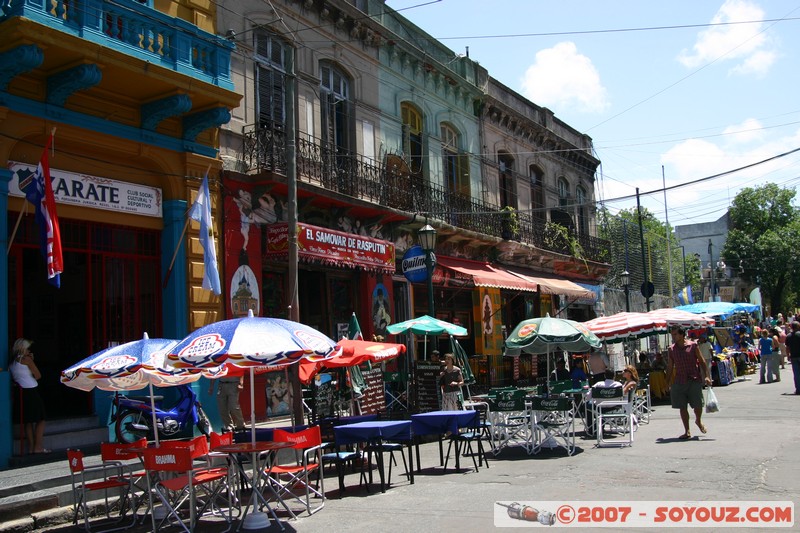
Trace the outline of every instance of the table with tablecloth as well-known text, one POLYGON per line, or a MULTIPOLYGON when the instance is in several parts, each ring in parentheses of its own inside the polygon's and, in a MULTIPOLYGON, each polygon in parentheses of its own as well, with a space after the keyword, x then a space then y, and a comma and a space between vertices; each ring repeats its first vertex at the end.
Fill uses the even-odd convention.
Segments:
MULTIPOLYGON (((384 441, 400 441, 408 444, 409 476, 410 483, 414 484, 413 471, 413 462, 411 430, 412 421, 408 420, 376 420, 336 426, 334 429, 337 445, 345 445, 363 443, 377 445, 384 441)), ((381 453, 377 454, 379 471, 381 483, 381 491, 385 492, 384 460, 381 453)))
MULTIPOLYGON (((440 464, 444 464, 444 456, 442 442, 442 436, 446 434, 457 434, 461 428, 477 428, 479 423, 479 412, 475 410, 454 410, 449 411, 435 411, 424 413, 414 414, 411 418, 417 457, 417 468, 420 469, 420 454, 419 449, 420 437, 424 435, 439 435, 440 464)), ((456 470, 460 469, 459 454, 459 445, 456 441, 456 470)))
POLYGON ((666 372, 662 370, 653 370, 648 375, 651 394, 654 398, 661 399, 669 397, 670 387, 666 376, 666 372))

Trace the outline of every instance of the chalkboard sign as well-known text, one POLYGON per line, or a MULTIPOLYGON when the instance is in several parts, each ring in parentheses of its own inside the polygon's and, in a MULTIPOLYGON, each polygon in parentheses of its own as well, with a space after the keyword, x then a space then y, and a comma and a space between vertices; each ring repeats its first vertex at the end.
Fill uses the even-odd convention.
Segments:
POLYGON ((367 386, 363 396, 358 400, 361 408, 361 414, 370 414, 377 413, 386 409, 383 373, 380 365, 376 365, 370 370, 361 370, 367 386))
POLYGON ((438 381, 441 367, 437 364, 431 364, 427 362, 417 362, 415 370, 415 404, 417 412, 426 412, 435 411, 440 409, 438 392, 439 388, 438 381))
POLYGON ((335 416, 335 406, 337 393, 335 380, 318 381, 314 381, 314 397, 313 414, 315 421, 323 418, 335 416))

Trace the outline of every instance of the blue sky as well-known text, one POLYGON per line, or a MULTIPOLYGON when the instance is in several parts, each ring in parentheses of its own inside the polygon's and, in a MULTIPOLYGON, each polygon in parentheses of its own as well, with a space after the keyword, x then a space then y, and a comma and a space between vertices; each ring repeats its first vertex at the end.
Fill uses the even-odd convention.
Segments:
MULTIPOLYGON (((557 117, 593 138, 596 152, 602 163, 595 194, 612 212, 635 207, 635 199, 614 200, 636 192, 659 191, 642 197, 641 204, 665 220, 663 184, 670 188, 743 167, 800 148, 800 0, 737 0, 652 2, 619 0, 611 2, 563 0, 554 3, 535 0, 387 0, 387 4, 458 54, 466 54, 489 70, 489 74, 539 105, 553 110, 557 117)), ((800 151, 770 162, 668 191, 666 202, 671 226, 716 220, 724 214, 739 189, 772 182, 784 187, 795 187, 800 179, 800 151)))

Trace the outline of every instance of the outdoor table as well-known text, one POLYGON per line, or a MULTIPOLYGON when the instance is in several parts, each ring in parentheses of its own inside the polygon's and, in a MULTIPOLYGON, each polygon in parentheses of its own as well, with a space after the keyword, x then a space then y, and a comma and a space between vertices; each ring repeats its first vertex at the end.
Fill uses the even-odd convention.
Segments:
POLYGON ((563 391, 563 394, 571 397, 573 402, 573 410, 575 417, 580 418, 585 428, 587 424, 586 415, 585 411, 587 407, 586 402, 590 388, 586 387, 587 388, 574 388, 563 391))
MULTIPOLYGON (((460 411, 437 411, 415 414, 411 416, 412 429, 415 439, 418 472, 420 467, 419 437, 423 435, 439 435, 440 464, 444 465, 444 456, 441 436, 446 433, 457 434, 460 428, 477 428, 479 424, 479 412, 474 410, 462 410, 460 411)), ((460 450, 458 441, 456 441, 456 455, 455 460, 456 470, 460 470, 460 450)))
POLYGON ((275 456, 280 449, 292 447, 293 443, 289 442, 258 441, 254 442, 243 442, 224 445, 216 447, 211 451, 230 454, 233 462, 239 466, 239 472, 245 482, 249 482, 251 487, 251 496, 249 504, 244 509, 237 531, 247 522, 247 529, 256 529, 258 525, 268 527, 268 519, 262 512, 258 511, 259 505, 264 505, 277 523, 283 532, 284 527, 274 510, 261 492, 263 488, 269 489, 281 505, 293 516, 292 512, 271 485, 265 478, 266 467, 274 462, 275 456), (235 455, 248 453, 252 455, 253 476, 249 478, 246 471, 236 459, 235 455), (267 451, 263 462, 258 461, 256 457, 267 451))
MULTIPOLYGON (((411 421, 405 420, 388 420, 384 421, 376 420, 336 426, 334 428, 335 436, 337 445, 343 445, 363 443, 377 445, 384 440, 407 441, 409 449, 408 454, 410 478, 410 483, 414 484, 413 471, 413 455, 411 449, 411 421)), ((381 492, 385 492, 385 480, 383 454, 378 453, 378 464, 381 486, 381 492)))

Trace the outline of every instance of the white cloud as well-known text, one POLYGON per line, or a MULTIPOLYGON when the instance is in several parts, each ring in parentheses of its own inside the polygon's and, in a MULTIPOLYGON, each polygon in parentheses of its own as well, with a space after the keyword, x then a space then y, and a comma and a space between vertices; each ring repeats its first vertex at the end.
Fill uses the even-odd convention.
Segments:
POLYGON ((730 126, 723 130, 723 134, 726 135, 726 140, 732 143, 746 143, 759 140, 763 138, 763 126, 758 120, 750 118, 752 119, 747 119, 740 124, 730 126))
MULTIPOLYGON (((769 48, 770 44, 765 33, 763 23, 712 26, 698 33, 697 40, 690 51, 685 49, 678 55, 678 61, 688 68, 697 68, 714 61, 722 59, 740 61, 735 68, 731 69, 730 74, 754 74, 763 76, 775 60, 776 54, 769 48)), ((747 0, 727 0, 720 8, 711 20, 712 24, 763 20, 765 16, 764 11, 756 4, 747 0)))
POLYGON ((539 51, 535 57, 535 62, 527 69, 521 82, 522 90, 525 96, 539 105, 549 107, 555 110, 569 106, 582 112, 597 113, 606 110, 609 106, 606 88, 602 85, 598 71, 587 56, 580 54, 574 42, 561 42, 550 48, 539 51))

